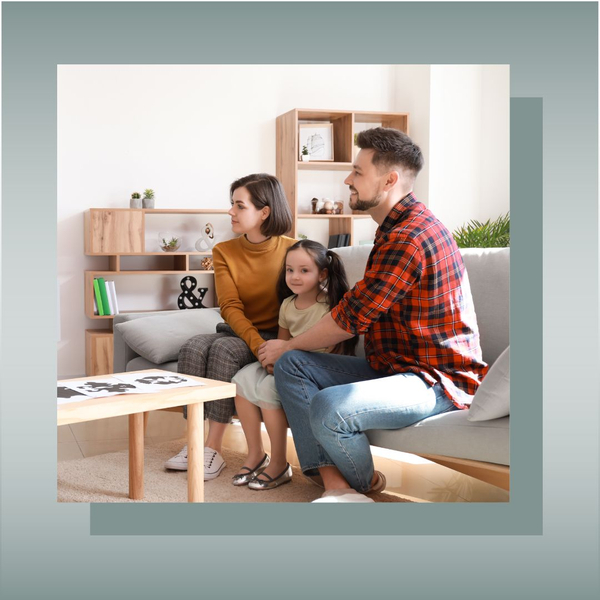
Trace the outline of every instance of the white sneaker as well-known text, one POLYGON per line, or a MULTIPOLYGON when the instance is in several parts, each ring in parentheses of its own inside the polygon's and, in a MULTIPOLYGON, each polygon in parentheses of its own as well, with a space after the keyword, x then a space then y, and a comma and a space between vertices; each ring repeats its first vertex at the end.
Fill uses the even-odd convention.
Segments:
POLYGON ((205 446, 204 453, 204 481, 217 478, 224 468, 225 468, 226 464, 221 455, 216 451, 205 446))
POLYGON ((164 463, 165 468, 174 470, 187 471, 188 467, 188 457, 187 444, 179 453, 164 463))
POLYGON ((359 493, 352 489, 339 489, 337 490, 333 490, 325 491, 321 497, 313 501, 313 503, 374 503, 374 500, 364 495, 359 493))

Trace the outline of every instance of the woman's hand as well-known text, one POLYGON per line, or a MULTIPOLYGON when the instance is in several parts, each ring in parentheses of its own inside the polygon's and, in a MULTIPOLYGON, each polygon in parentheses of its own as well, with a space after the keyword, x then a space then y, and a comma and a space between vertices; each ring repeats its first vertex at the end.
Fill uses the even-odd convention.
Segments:
POLYGON ((283 353, 287 351, 289 343, 288 341, 276 339, 277 340, 270 340, 265 342, 259 347, 258 354, 259 362, 260 360, 262 366, 268 370, 268 366, 273 366, 283 353))

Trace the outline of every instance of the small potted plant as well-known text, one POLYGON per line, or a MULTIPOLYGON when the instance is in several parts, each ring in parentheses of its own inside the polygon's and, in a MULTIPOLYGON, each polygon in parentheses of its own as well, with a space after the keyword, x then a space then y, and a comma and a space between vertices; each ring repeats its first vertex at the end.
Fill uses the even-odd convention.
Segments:
POLYGON ((181 244, 181 238, 167 233, 159 233, 159 241, 161 249, 165 252, 175 252, 180 248, 181 244))
POLYGON ((144 196, 142 200, 143 208, 148 209, 153 209, 155 204, 154 197, 154 191, 151 189, 146 189, 144 192, 144 196))
POLYGON ((304 144, 302 148, 301 155, 302 161, 307 162, 310 160, 310 157, 307 146, 305 145, 304 144))
POLYGON ((131 194, 130 207, 130 208, 135 209, 143 208, 142 207, 142 203, 141 196, 139 193, 135 192, 131 194))

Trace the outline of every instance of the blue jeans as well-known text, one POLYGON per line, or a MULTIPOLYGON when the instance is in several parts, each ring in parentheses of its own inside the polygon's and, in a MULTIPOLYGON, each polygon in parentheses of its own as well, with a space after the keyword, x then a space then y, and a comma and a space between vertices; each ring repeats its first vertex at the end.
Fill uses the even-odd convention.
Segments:
POLYGON ((307 475, 315 475, 319 467, 336 466, 352 488, 362 493, 370 489, 374 471, 369 441, 364 431, 372 429, 397 429, 409 426, 427 417, 454 409, 452 402, 444 393, 440 384, 431 386, 418 375, 411 373, 387 375, 372 369, 366 360, 356 357, 298 351, 291 351, 284 354, 277 362, 274 369, 275 381, 291 429, 302 470, 307 475))

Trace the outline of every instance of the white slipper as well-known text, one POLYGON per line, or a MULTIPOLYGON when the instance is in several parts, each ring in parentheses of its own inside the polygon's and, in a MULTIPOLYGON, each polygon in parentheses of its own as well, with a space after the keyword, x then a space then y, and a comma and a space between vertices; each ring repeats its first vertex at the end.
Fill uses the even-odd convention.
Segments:
POLYGON ((352 489, 339 489, 333 490, 325 491, 321 497, 313 501, 313 503, 374 503, 374 500, 364 495, 359 493, 352 489))

